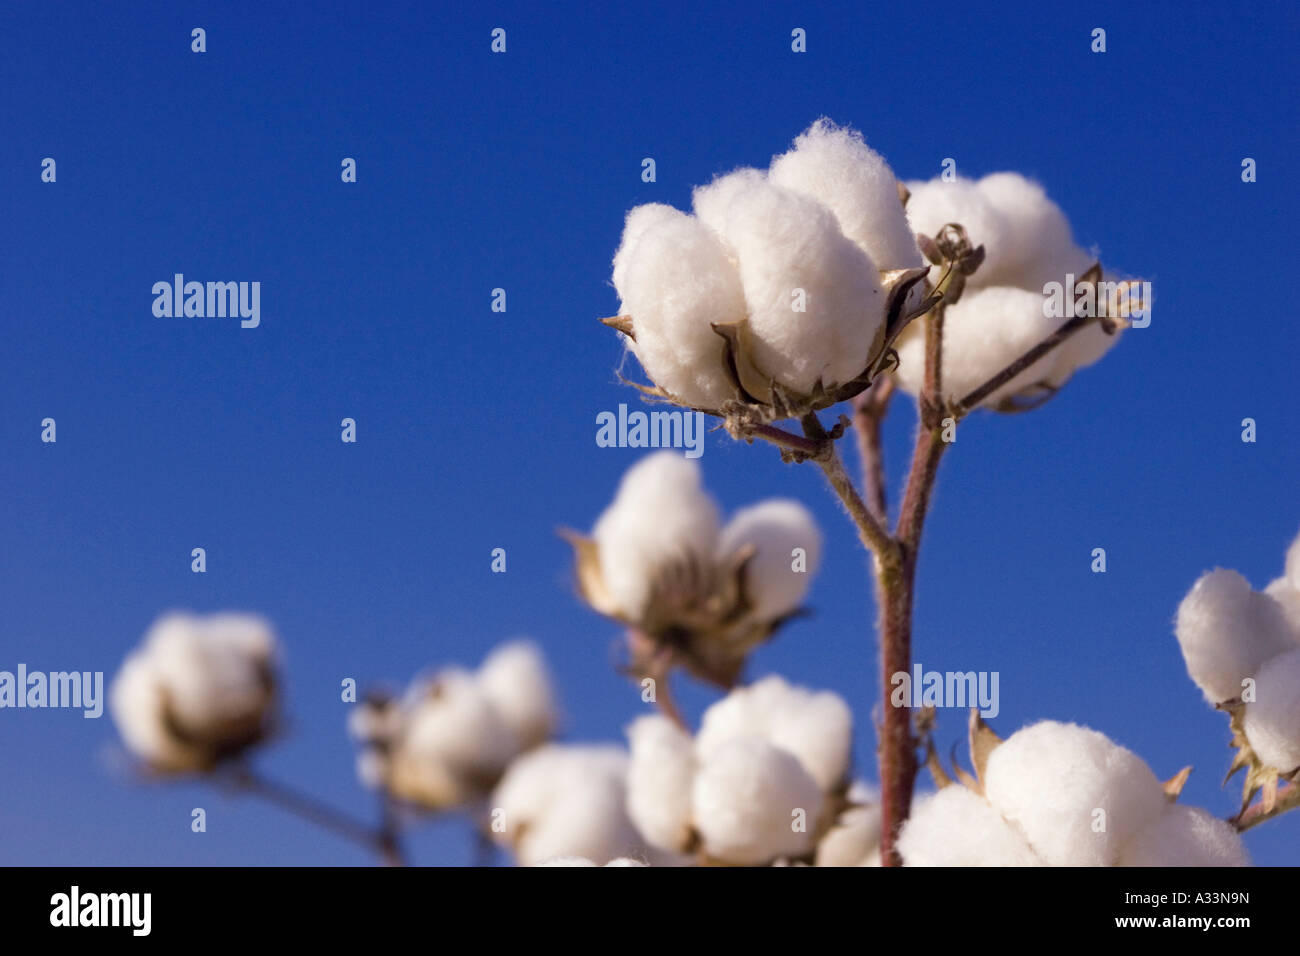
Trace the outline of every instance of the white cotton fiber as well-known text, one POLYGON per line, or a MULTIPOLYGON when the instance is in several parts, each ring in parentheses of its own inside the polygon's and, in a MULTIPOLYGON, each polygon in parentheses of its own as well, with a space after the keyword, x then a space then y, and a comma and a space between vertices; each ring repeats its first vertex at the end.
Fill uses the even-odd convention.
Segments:
POLYGON ((1211 704, 1218 704, 1241 696, 1243 679, 1253 675, 1265 660, 1285 650, 1296 647, 1295 632, 1281 604, 1268 594, 1253 591, 1246 579, 1234 570, 1216 569, 1199 578, 1178 607, 1175 630, 1189 674, 1211 704))
POLYGON ((819 692, 792 686, 778 675, 771 675, 747 687, 737 688, 707 709, 702 718, 695 742, 697 760, 703 765, 735 739, 747 736, 760 737, 794 756, 824 791, 829 791, 841 782, 847 773, 851 747, 852 719, 848 706, 839 696, 827 691, 819 692))
POLYGON ((727 247, 734 260, 734 252, 726 242, 728 213, 732 199, 739 193, 751 187, 763 184, 766 180, 766 173, 754 168, 744 167, 716 177, 709 185, 695 187, 692 193, 692 206, 696 218, 710 229, 727 247))
POLYGON ((865 806, 855 806, 843 812, 818 843, 814 865, 821 867, 845 867, 876 866, 880 864, 879 848, 881 821, 881 810, 877 803, 865 806))
POLYGON ((165 720, 166 694, 159 675, 148 655, 137 650, 125 660, 112 682, 109 699, 110 712, 127 748, 158 771, 181 772, 199 769, 204 761, 204 751, 185 744, 169 732, 165 720))
POLYGON ((1201 809, 1179 804, 1169 805, 1159 819, 1136 835, 1121 851, 1119 865, 1129 867, 1243 867, 1251 865, 1249 856, 1240 837, 1232 826, 1201 809))
POLYGON ((1300 634, 1300 590, 1291 584, 1290 579, 1283 577, 1279 577, 1270 583, 1265 589, 1264 593, 1278 602, 1287 618, 1293 633, 1300 634))
POLYGON ((556 709, 551 679, 540 650, 532 641, 521 640, 507 643, 495 648, 482 664, 475 675, 475 682, 482 693, 514 735, 519 748, 526 749, 537 745, 549 738, 556 724, 556 709))
POLYGON ((914 269, 923 263, 899 196, 895 176, 883 157, 866 145, 860 133, 822 118, 796 139, 791 150, 773 159, 769 172, 770 182, 802 194, 822 204, 834 214, 844 235, 863 249, 880 270, 914 269))
POLYGON ((673 852, 679 852, 687 846, 691 835, 692 789, 695 766, 692 738, 665 716, 649 715, 637 719, 626 729, 630 745, 630 764, 627 783, 629 815, 641 834, 651 845, 673 852))
POLYGON ((699 466, 674 451, 660 451, 641 460, 624 475, 615 498, 596 523, 592 535, 598 549, 600 572, 606 589, 627 616, 635 620, 645 612, 657 573, 673 562, 690 562, 702 568, 711 566, 719 531, 719 518, 716 505, 703 488, 699 466))
POLYGON ((875 263, 861 249, 843 235, 833 214, 820 204, 798 193, 762 181, 738 190, 728 203, 724 236, 737 258, 758 368, 773 380, 800 394, 809 395, 819 379, 827 388, 853 380, 865 370, 875 337, 883 322, 885 297, 875 263))
POLYGON ((801 856, 811 848, 811 832, 820 813, 823 798, 817 784, 793 756, 756 737, 742 737, 727 743, 702 764, 693 784, 694 819, 707 856, 733 864, 762 864, 783 856, 801 856))
POLYGON ((721 560, 726 561, 743 547, 750 546, 757 549, 746 565, 746 590, 754 606, 752 616, 764 620, 774 620, 798 609, 819 566, 821 550, 821 534, 811 513, 799 502, 789 499, 772 499, 737 511, 721 532, 718 552, 721 560), (796 561, 795 549, 802 549, 802 558, 796 561))
POLYGON ((1249 743, 1264 765, 1286 774, 1300 767, 1300 647, 1277 655, 1264 663, 1255 676, 1255 700, 1245 706, 1244 729, 1249 743))
POLYGON ((1297 536, 1290 545, 1286 554, 1284 575, 1291 587, 1300 591, 1300 535, 1297 536))
POLYGON ((492 808, 503 812, 504 831, 493 836, 501 842, 513 845, 519 865, 530 866, 558 857, 584 857, 600 865, 616 858, 638 855, 642 842, 625 810, 627 758, 621 748, 604 746, 564 746, 549 744, 527 753, 512 764, 490 799, 492 808))
POLYGON ((697 219, 666 206, 640 207, 630 212, 623 242, 614 259, 614 283, 621 300, 620 314, 631 316, 635 340, 628 343, 650 379, 685 404, 712 410, 735 394, 724 368, 724 344, 710 324, 735 322, 745 316, 745 302, 739 277, 718 237, 697 219))
MULTIPOLYGON (((944 395, 955 402, 962 399, 1053 333, 1066 320, 1044 317, 1044 298, 1041 294, 1010 287, 1000 287, 966 291, 957 303, 946 308, 943 335, 942 384, 944 395)), ((924 322, 915 322, 908 328, 896 346, 900 363, 894 374, 901 389, 915 396, 923 389, 925 369, 924 322)), ((1057 379, 1057 358, 1056 351, 1049 353, 990 395, 983 404, 990 407, 1038 382, 1057 379)))
POLYGON ((1115 865, 1121 845, 1160 816, 1167 803, 1161 784, 1142 760, 1095 730, 1045 720, 1018 731, 991 751, 983 780, 988 801, 1008 822, 1018 825, 1039 857, 1052 866, 1115 865))
POLYGON ((983 798, 962 786, 952 785, 916 800, 909 818, 899 835, 898 849, 906 867, 948 866, 953 867, 999 866, 1004 867, 1023 867, 1043 865, 1019 830, 1000 816, 983 798))

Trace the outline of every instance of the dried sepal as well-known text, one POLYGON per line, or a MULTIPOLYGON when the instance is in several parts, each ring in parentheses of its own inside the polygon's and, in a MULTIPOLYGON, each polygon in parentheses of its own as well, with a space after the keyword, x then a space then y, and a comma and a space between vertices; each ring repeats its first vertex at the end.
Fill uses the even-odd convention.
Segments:
POLYGON ((977 709, 972 708, 969 723, 969 745, 972 764, 982 785, 989 756, 1002 741, 981 717, 977 709))
POLYGON ((636 341, 632 317, 627 314, 599 319, 600 323, 615 329, 630 339, 636 341))
POLYGON ((1177 801, 1193 769, 1192 765, 1188 765, 1168 780, 1162 784, 1163 791, 1171 803, 1177 801))

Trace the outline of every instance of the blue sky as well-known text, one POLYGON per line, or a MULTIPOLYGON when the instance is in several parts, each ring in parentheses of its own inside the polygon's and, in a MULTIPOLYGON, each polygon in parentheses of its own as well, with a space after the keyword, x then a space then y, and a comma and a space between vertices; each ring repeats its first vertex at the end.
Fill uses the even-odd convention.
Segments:
MULTIPOLYGON (((1162 778, 1195 764, 1185 799, 1227 815, 1239 792, 1219 785, 1230 758, 1227 729, 1186 676, 1170 625, 1179 600, 1201 571, 1222 564, 1266 585, 1300 526, 1295 388, 1300 348, 1289 291, 1295 277, 1295 6, 1263 3, 1229 13, 1198 4, 868 5, 646 5, 641 9, 489 4, 472 14, 428 4, 89 4, 9 4, 0 15, 0 168, 3 172, 4 349, 0 354, 0 668, 114 670, 156 615, 169 608, 258 610, 276 623, 286 648, 290 732, 259 758, 264 769, 358 815, 373 808, 355 778, 338 682, 397 681, 438 662, 474 663, 500 639, 527 633, 544 645, 560 685, 568 740, 614 740, 645 705, 609 665, 617 631, 576 600, 558 524, 588 528, 639 451, 596 447, 595 415, 636 397, 617 382, 618 337, 594 321, 617 310, 608 269, 628 207, 652 200, 687 206, 691 187, 739 164, 763 165, 819 115, 858 127, 904 178, 931 178, 947 156, 968 176, 1012 168, 1038 178, 1109 265, 1154 281, 1153 319, 1034 415, 970 418, 943 464, 919 570, 915 655, 929 669, 999 671, 1002 733, 1044 716, 1090 724, 1140 753, 1162 778), (153 317, 151 285, 174 275, 262 282, 262 326, 245 331, 235 320, 153 317), (190 573, 190 548, 207 548, 208 573, 190 573), (357 158, 358 183, 340 183, 341 158, 357 158), (343 416, 357 419, 358 444, 338 440, 343 416), (507 29, 507 54, 489 53, 489 32, 507 29), (1107 574, 1089 572, 1092 548, 1107 548, 1107 574), (43 417, 57 419, 57 445, 38 440, 43 417), (1092 28, 1107 28, 1107 53, 1089 52, 1092 28), (489 572, 494 547, 507 548, 507 574, 489 572), (808 53, 790 52, 792 28, 807 29, 808 53), (1258 160, 1258 183, 1240 181, 1242 158, 1258 160), (207 29, 207 53, 189 52, 194 26, 207 29), (1240 441, 1242 418, 1257 419, 1258 442, 1240 441), (45 156, 57 159, 57 183, 39 181, 45 156), (507 314, 489 310, 495 287, 507 289, 507 314), (657 160, 658 182, 640 180, 645 156, 657 160)), ((0 864, 362 864, 365 854, 277 811, 189 784, 141 787, 121 775, 112 724, 70 711, 0 711, 0 864), (208 809, 208 833, 190 833, 194 806, 208 809)), ((865 557, 814 470, 712 433, 702 460, 707 483, 728 511, 770 495, 796 496, 815 510, 827 536, 826 563, 809 596, 815 612, 755 656, 751 670, 841 692, 856 710, 858 768, 874 779, 875 651, 865 557)), ((472 846, 465 828, 447 820, 410 835, 420 863, 466 863, 472 846)), ((1257 863, 1297 862, 1300 813, 1247 835, 1257 863)), ((898 491, 914 420, 901 402, 885 430, 892 485, 898 491)), ((941 714, 941 749, 962 738, 963 716, 941 714)), ((696 715, 713 695, 686 685, 685 704, 696 715)))

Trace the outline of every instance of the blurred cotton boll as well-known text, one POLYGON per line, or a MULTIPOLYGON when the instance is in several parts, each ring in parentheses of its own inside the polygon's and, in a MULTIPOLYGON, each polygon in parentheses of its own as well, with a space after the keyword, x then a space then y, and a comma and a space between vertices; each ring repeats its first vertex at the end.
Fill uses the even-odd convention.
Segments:
POLYGON ((745 589, 752 606, 750 614, 765 620, 776 620, 797 610, 805 597, 812 577, 819 567, 821 552, 821 534, 810 512, 799 502, 788 499, 772 499, 737 511, 722 531, 718 551, 723 556, 735 555, 743 549, 751 549, 752 555, 745 566, 745 589))
POLYGON ((854 783, 847 795, 849 806, 841 812, 816 845, 815 865, 821 867, 872 867, 881 865, 880 843, 881 813, 878 794, 871 788, 861 783, 854 783))
POLYGON ((599 865, 621 857, 643 855, 645 843, 626 812, 627 753, 615 746, 565 746, 550 744, 533 751, 514 762, 491 796, 492 815, 505 825, 498 831, 494 826, 493 839, 512 848, 519 864, 529 867, 558 857, 583 857, 599 865))
POLYGON ((1249 856, 1240 837, 1231 825, 1198 808, 1175 804, 1169 806, 1155 823, 1134 837, 1121 851, 1120 865, 1131 867, 1243 867, 1251 865, 1249 856))
POLYGON ((1297 647, 1296 631, 1283 606, 1272 595, 1253 591, 1249 583, 1236 570, 1216 569, 1203 575, 1183 599, 1177 612, 1176 633, 1189 674, 1211 704, 1218 704, 1239 698, 1243 690, 1243 681, 1256 673, 1265 661, 1284 651, 1297 647))
POLYGON ((1019 730, 991 751, 983 779, 987 800, 1006 820, 1021 829, 1036 854, 1051 866, 1115 866, 1122 844, 1158 819, 1168 802, 1160 783, 1141 759, 1097 731, 1071 724, 1044 721, 1019 730))
POLYGON ((1300 648, 1295 648, 1272 657, 1261 666, 1255 677, 1254 700, 1246 704, 1243 725, 1244 731, 1252 749, 1263 765, 1286 775, 1300 767, 1300 648))
POLYGON ((881 270, 911 269, 924 264, 899 196, 897 179, 883 157, 866 145, 861 134, 821 118, 795 140, 791 150, 773 159, 769 173, 771 182, 814 199, 833 213, 844 235, 859 246, 881 270))
POLYGON ((385 788, 392 797, 427 810, 442 810, 474 804, 491 791, 512 759, 547 740, 555 728, 556 716, 551 681, 539 651, 529 642, 515 641, 493 650, 477 672, 451 667, 415 681, 402 698, 394 700, 379 695, 357 705, 349 717, 349 730, 363 747, 358 759, 358 774, 366 785, 385 788))
MULTIPOLYGON (((542 867, 598 867, 596 863, 588 859, 580 857, 559 857, 535 865, 542 867)), ((645 867, 650 864, 629 858, 618 858, 605 863, 604 867, 624 868, 629 867, 645 867)))
POLYGON ((648 715, 637 719, 626 729, 630 747, 630 767, 628 775, 628 813, 638 829, 652 845, 674 852, 687 852, 694 842, 692 796, 695 762, 692 737, 663 715, 648 715))
POLYGON ((900 833, 898 848, 905 864, 910 867, 943 866, 967 867, 978 866, 1028 867, 1044 865, 1019 829, 1002 817, 984 798, 962 786, 950 785, 934 794, 918 799, 907 822, 900 833))
POLYGON ((127 657, 110 690, 110 710, 127 747, 156 773, 178 773, 210 770, 223 759, 236 756, 268 736, 274 726, 277 685, 275 666, 278 645, 269 624, 260 617, 238 614, 219 614, 206 617, 171 613, 159 619, 146 634, 141 646, 127 657))

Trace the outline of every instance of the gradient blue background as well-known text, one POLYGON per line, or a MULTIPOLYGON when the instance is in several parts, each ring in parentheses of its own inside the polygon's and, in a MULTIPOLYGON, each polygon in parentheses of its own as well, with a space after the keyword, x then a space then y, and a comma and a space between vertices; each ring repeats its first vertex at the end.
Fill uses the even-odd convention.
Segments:
MULTIPOLYGON (((1201 571, 1222 564, 1266 585, 1300 526, 1295 279, 1295 6, 1277 4, 1218 14, 1199 4, 948 5, 657 5, 639 12, 491 5, 472 15, 412 5, 8 4, 0 19, 3 323, 0 394, 0 668, 113 670, 161 610, 256 609, 276 622, 286 647, 290 733, 259 758, 262 768, 354 813, 369 814, 373 798, 355 782, 340 679, 398 681, 439 662, 474 663, 500 639, 529 633, 544 645, 558 678, 569 740, 614 740, 645 705, 610 666, 617 630, 577 601, 557 524, 588 528, 639 451, 596 448, 596 413, 637 399, 615 379, 619 339, 594 321, 618 307, 607 277, 626 209, 647 200, 687 206, 691 187, 739 164, 763 165, 820 114, 859 127, 904 178, 936 176, 946 156, 967 176, 1015 168, 1040 179, 1108 264, 1155 281, 1154 319, 1032 416, 971 418, 943 465, 920 569, 915 651, 926 668, 1000 671, 1003 734, 1039 717, 1087 722, 1142 754, 1162 777, 1194 763, 1186 800, 1229 814, 1240 788, 1219 786, 1229 760, 1227 727, 1187 678, 1170 627, 1179 600, 1201 571), (153 317, 151 285, 180 271, 197 280, 261 280, 263 323, 153 317), (508 54, 489 53, 489 31, 508 29, 508 54), (207 28, 208 53, 190 53, 191 27, 207 28), (358 420, 358 444, 339 442, 342 417, 358 420), (358 159, 359 182, 339 182, 343 156, 358 159), (508 573, 489 573, 492 548, 508 549, 508 573), (58 444, 38 440, 43 417, 58 419, 58 444), (58 184, 39 182, 44 156, 58 159, 58 184), (191 574, 189 551, 207 548, 208 573, 191 574), (1107 548, 1109 572, 1089 572, 1092 548, 1107 548), (490 312, 492 288, 508 289, 508 314, 490 312), (1108 29, 1108 53, 1089 52, 1094 26, 1108 29), (808 30, 808 53, 789 51, 794 26, 808 30), (1244 156, 1258 160, 1259 182, 1240 182, 1244 156), (1240 421, 1257 419, 1259 442, 1241 443, 1240 421), (644 156, 657 159, 658 183, 640 182, 644 156)), ((366 854, 273 809, 191 785, 139 787, 123 775, 113 724, 71 711, 0 711, 0 863, 368 863, 366 854), (190 833, 194 806, 208 809, 208 833, 190 833)), ((703 459, 707 482, 728 511, 770 495, 795 495, 814 508, 827 534, 826 564, 810 595, 816 613, 756 655, 752 670, 840 691, 856 709, 858 768, 874 779, 875 651, 865 557, 815 471, 713 433, 703 459)), ((417 862, 449 865, 470 860, 469 832, 455 819, 422 827, 409 838, 417 862)), ((1247 836, 1258 863, 1300 861, 1300 813, 1247 836)), ((898 489, 914 421, 902 402, 886 428, 891 480, 898 489)), ((941 714, 942 748, 962 738, 963 714, 941 714)), ((683 686, 692 715, 713 695, 683 686)))

